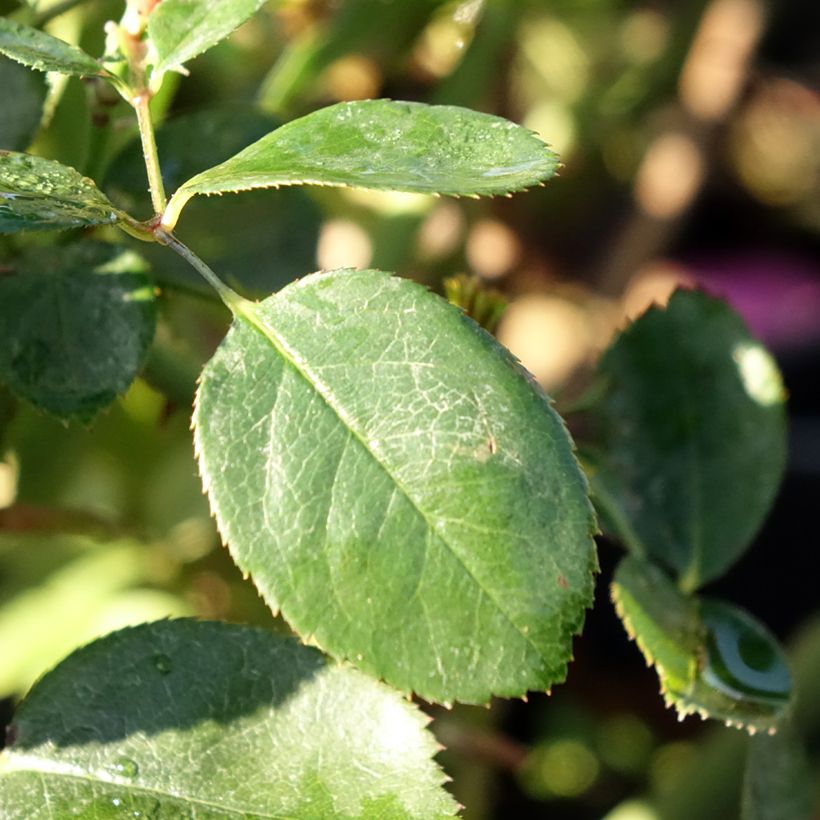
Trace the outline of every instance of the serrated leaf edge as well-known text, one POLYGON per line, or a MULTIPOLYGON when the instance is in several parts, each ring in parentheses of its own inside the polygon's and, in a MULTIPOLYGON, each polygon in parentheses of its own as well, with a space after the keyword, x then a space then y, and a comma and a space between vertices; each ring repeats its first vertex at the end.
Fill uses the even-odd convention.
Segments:
POLYGON ((64 70, 43 68, 34 63, 25 61, 5 48, 0 48, 0 53, 9 59, 32 70, 48 73, 54 72, 69 76, 77 76, 81 77, 98 76, 117 84, 121 82, 119 78, 107 70, 98 60, 78 46, 51 35, 38 29, 18 23, 13 23, 17 26, 21 26, 26 29, 30 29, 40 35, 55 41, 65 48, 77 55, 75 59, 79 58, 88 59, 96 65, 96 69, 92 72, 82 73, 64 70))
MULTIPOLYGON (((162 228, 171 232, 176 225, 183 209, 194 196, 203 196, 207 198, 256 190, 277 190, 283 188, 307 186, 314 187, 401 193, 407 190, 399 186, 356 185, 323 181, 305 177, 273 184, 265 183, 232 186, 221 191, 198 191, 187 188, 188 183, 196 179, 196 176, 184 184, 172 195, 162 216, 162 228)), ((467 194, 443 190, 434 192, 426 192, 410 191, 414 193, 438 198, 445 196, 457 199, 468 199, 479 200, 483 197, 490 198, 500 196, 511 198, 513 194, 523 192, 547 185, 543 180, 529 185, 509 188, 506 192, 481 191, 467 194)))
POLYGON ((668 674, 662 664, 657 661, 636 630, 632 621, 626 613, 616 590, 621 586, 613 581, 610 587, 610 597, 617 614, 623 625, 629 640, 636 644, 644 658, 647 668, 654 667, 659 679, 660 693, 667 708, 674 709, 679 721, 683 721, 687 716, 696 715, 704 721, 709 719, 722 720, 726 727, 745 730, 751 737, 761 731, 766 731, 770 736, 777 733, 777 725, 760 725, 750 721, 734 720, 724 716, 717 716, 705 708, 687 700, 687 696, 683 693, 677 692, 668 686, 668 674))
MULTIPOLYGON (((35 688, 55 673, 65 660, 90 649, 96 644, 117 635, 144 629, 158 623, 191 622, 224 626, 226 622, 208 618, 168 617, 151 622, 124 627, 89 641, 73 650, 69 655, 58 662, 50 669, 41 675, 15 709, 14 716, 25 705, 35 688)), ((436 718, 422 710, 419 704, 405 698, 401 706, 406 709, 423 734, 427 759, 433 764, 437 777, 434 783, 441 788, 452 780, 435 758, 446 749, 428 729, 436 718)), ((54 764, 46 759, 44 768, 34 770, 9 762, 10 754, 32 760, 44 760, 34 755, 21 755, 10 742, 0 753, 0 773, 19 771, 43 771, 46 767, 49 774, 73 776, 71 772, 57 771, 66 764, 54 764)), ((100 769, 108 774, 108 778, 98 777, 99 781, 135 788, 133 782, 125 777, 117 778, 108 771, 100 769)), ((325 655, 325 665, 354 670, 359 674, 370 677, 347 661, 339 661, 325 655)), ((270 636, 270 632, 264 628, 250 624, 229 624, 232 626, 270 636)), ((395 695, 401 694, 393 687, 377 679, 374 683, 395 695)), ((279 639, 304 645, 296 636, 280 635, 279 639)), ((444 816, 458 816, 463 806, 453 801, 453 813, 444 816)), ((179 799, 179 795, 168 792, 167 796, 179 799)), ((84 770, 80 776, 87 780, 88 774, 84 770)), ((156 790, 142 789, 155 794, 156 790)), ((9 726, 15 725, 13 717, 9 726)))
MULTIPOLYGON (((494 697, 526 699, 527 691, 545 691, 550 695, 552 686, 561 684, 566 680, 569 663, 575 659, 572 650, 573 638, 582 632, 586 612, 594 605, 594 577, 600 570, 593 536, 599 532, 593 505, 589 498, 588 481, 575 456, 575 445, 564 420, 552 407, 553 401, 530 376, 538 393, 553 415, 559 419, 572 448, 572 456, 584 487, 590 525, 589 535, 592 545, 587 588, 578 593, 587 600, 579 617, 568 624, 568 619, 559 615, 558 620, 566 661, 556 667, 555 676, 546 690, 523 689, 512 692, 489 691, 480 699, 459 702, 481 705, 489 703, 494 697)), ((210 493, 212 481, 205 466, 199 430, 199 399, 202 377, 197 382, 191 425, 194 436, 194 450, 204 493, 208 499, 210 512, 216 523, 222 544, 235 560, 227 534, 228 527, 210 493)), ((322 398, 402 492, 433 532, 437 532, 424 512, 418 508, 414 500, 371 449, 364 438, 352 428, 335 407, 296 364, 286 346, 279 347, 279 340, 275 341, 268 335, 271 329, 255 326, 274 347, 297 371, 322 398)), ((520 362, 489 333, 458 309, 445 301, 447 305, 482 334, 491 340, 512 366, 525 376, 529 374, 520 362)), ((443 705, 449 709, 453 701, 429 696, 420 691, 401 689, 377 673, 375 678, 407 695, 416 695, 431 703, 443 705)), ((243 578, 251 580, 259 595, 274 615, 281 615, 290 625, 291 621, 281 604, 273 605, 263 595, 251 573, 242 570, 243 578)), ((294 628, 303 642, 308 643, 340 661, 352 663, 350 659, 336 654, 322 644, 313 634, 304 635, 294 628)), ((492 596, 484 592, 515 630, 532 646, 538 656, 542 657, 541 653, 526 633, 511 620, 492 596)), ((332 273, 343 273, 355 269, 337 269, 332 271, 318 271, 292 283, 287 287, 303 287, 315 277, 332 273)), ((479 582, 457 554, 453 552, 454 557, 459 561, 470 578, 483 590, 479 582)), ((431 289, 410 280, 402 280, 428 293, 431 289)), ((372 271, 388 278, 393 278, 389 272, 372 271)))
MULTIPOLYGON (((235 27, 218 38, 194 53, 187 56, 182 60, 171 62, 166 58, 162 58, 158 64, 154 67, 154 71, 157 76, 160 76, 168 71, 179 70, 185 62, 192 60, 211 49, 227 38, 242 25, 250 19, 264 4, 268 0, 255 0, 256 8, 235 27)), ((190 41, 190 37, 182 40, 181 44, 176 47, 175 51, 179 52, 183 51, 182 45, 190 41)), ((154 16, 148 17, 148 29, 149 37, 151 37, 151 22, 154 16)))
MULTIPOLYGON (((161 224, 164 229, 169 231, 173 230, 185 205, 196 195, 212 196, 227 193, 238 193, 252 190, 275 189, 282 187, 307 186, 394 192, 406 192, 402 186, 380 185, 355 185, 318 180, 305 177, 273 184, 265 183, 232 186, 218 191, 204 191, 190 190, 196 186, 197 180, 219 167, 229 162, 249 148, 266 138, 262 137, 241 151, 219 164, 199 173, 182 184, 172 195, 162 216, 161 224)), ((510 199, 513 194, 523 192, 538 187, 545 187, 546 181, 558 176, 563 165, 558 156, 536 131, 499 117, 495 117, 507 125, 526 131, 531 137, 539 143, 545 155, 549 155, 551 166, 549 175, 528 185, 515 185, 507 187, 505 191, 484 190, 465 194, 459 191, 443 190, 426 192, 412 191, 414 193, 436 197, 445 196, 478 200, 483 196, 488 197, 504 196, 510 199)), ((351 101, 346 105, 353 105, 359 102, 403 102, 389 98, 378 98, 378 100, 351 101)), ((298 120, 291 120, 285 127, 298 120)), ((275 133, 276 129, 265 136, 275 133)), ((429 105, 428 107, 445 107, 429 105)), ((448 106, 455 109, 459 106, 448 106)))

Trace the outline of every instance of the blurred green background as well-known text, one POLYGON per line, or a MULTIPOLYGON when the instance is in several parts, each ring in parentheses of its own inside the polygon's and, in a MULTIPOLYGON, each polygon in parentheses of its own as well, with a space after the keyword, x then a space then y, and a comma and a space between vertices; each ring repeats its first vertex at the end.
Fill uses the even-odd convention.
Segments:
MULTIPOLYGON (((728 299, 779 358, 790 394, 791 456, 782 493, 755 547, 728 576, 708 589, 753 610, 790 648, 798 694, 796 718, 813 770, 820 775, 820 571, 813 513, 820 488, 820 7, 815 0, 657 0, 286 0, 268 5, 228 40, 190 64, 190 77, 171 77, 153 103, 166 190, 237 151, 282 122, 338 100, 380 97, 462 105, 505 116, 535 130, 562 155, 561 175, 546 187, 507 199, 477 201, 328 189, 258 192, 192 201, 179 223, 178 235, 246 295, 265 295, 310 270, 348 266, 385 268, 442 290, 445 278, 465 273, 510 301, 496 333, 563 406, 571 401, 591 364, 623 323, 682 284, 698 284, 728 299)), ((0 686, 5 718, 32 681, 79 644, 126 624, 183 614, 255 623, 282 630, 222 550, 197 478, 188 423, 196 376, 226 331, 228 316, 219 303, 165 248, 132 243, 152 264, 161 310, 156 342, 140 380, 90 427, 64 426, 0 391, 0 686)), ((748 737, 737 731, 677 718, 662 705, 654 672, 646 669, 613 613, 606 591, 620 548, 601 540, 599 589, 566 684, 526 702, 496 702, 491 709, 428 707, 445 751, 440 757, 467 818, 607 818, 611 820, 725 820, 738 817, 748 737)), ((95 82, 39 76, 1 59, 0 147, 31 151, 80 168, 137 217, 151 215, 132 111, 95 82)), ((123 13, 117 0, 89 0, 50 20, 48 31, 100 55, 103 23, 123 13)), ((7 260, 31 245, 70 242, 77 236, 44 234, 2 239, 0 258, 7 260)), ((0 12, 41 20, 62 4, 5 1, 0 12)))

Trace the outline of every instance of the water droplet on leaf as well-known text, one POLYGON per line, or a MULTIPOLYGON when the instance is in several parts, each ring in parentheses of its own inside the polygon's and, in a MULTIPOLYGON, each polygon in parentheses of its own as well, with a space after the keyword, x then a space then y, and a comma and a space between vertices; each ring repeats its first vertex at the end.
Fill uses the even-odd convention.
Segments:
POLYGON ((169 656, 163 653, 154 654, 153 661, 154 667, 162 674, 169 674, 172 670, 172 662, 169 656))
POLYGON ((112 767, 113 771, 119 775, 131 779, 137 776, 139 768, 135 761, 125 756, 116 758, 112 767))

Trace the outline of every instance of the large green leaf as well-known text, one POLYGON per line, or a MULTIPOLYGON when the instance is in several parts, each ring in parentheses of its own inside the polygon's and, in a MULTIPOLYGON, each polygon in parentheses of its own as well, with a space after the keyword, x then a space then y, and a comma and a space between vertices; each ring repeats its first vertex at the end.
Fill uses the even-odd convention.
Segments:
POLYGON ((155 323, 154 292, 143 263, 136 255, 113 246, 96 243, 79 243, 65 247, 34 250, 14 263, 14 273, 0 278, 0 377, 14 392, 37 406, 63 418, 87 421, 119 394, 124 392, 136 375, 153 338, 155 323))
POLYGON ((613 602, 629 636, 635 640, 648 662, 655 666, 667 705, 674 706, 680 716, 696 713, 704 718, 713 717, 754 733, 759 730, 775 731, 789 703, 791 695, 791 678, 780 647, 765 627, 741 610, 723 602, 684 595, 658 567, 631 556, 623 560, 616 572, 612 587, 613 602))
POLYGON ((688 590, 722 574, 747 547, 769 509, 780 482, 785 458, 784 392, 777 367, 768 352, 750 336, 741 319, 725 303, 697 291, 677 291, 665 310, 652 308, 621 334, 603 357, 598 368, 601 393, 591 412, 597 447, 590 460, 593 495, 605 518, 635 553, 649 556, 677 572, 688 590))
POLYGON ((3 89, 4 102, 0 110, 0 149, 21 150, 29 146, 40 123, 47 91, 46 79, 44 75, 34 73, 15 62, 4 57, 0 57, 0 85, 3 89))
POLYGON ((203 479, 222 534, 240 568, 250 574, 269 606, 282 613, 301 635, 405 691, 413 690, 429 700, 484 702, 494 693, 511 697, 546 688, 563 679, 574 635, 592 598, 594 518, 565 428, 545 396, 497 343, 458 310, 417 285, 377 271, 340 271, 309 276, 255 307, 238 320, 203 373, 195 413, 195 437, 203 479))
MULTIPOLYGON (((220 197, 191 203, 177 234, 216 270, 223 271, 245 291, 269 294, 316 266, 316 250, 321 219, 319 210, 302 189, 291 188, 278 191, 256 191, 242 197, 220 197)), ((201 111, 169 120, 158 129, 156 137, 166 191, 173 190, 190 177, 227 158, 270 131, 278 122, 272 117, 248 106, 232 105, 201 111)), ((136 138, 114 161, 105 180, 104 189, 116 204, 131 214, 150 216, 153 212, 145 181, 145 167, 140 141, 136 138)), ((197 288, 207 287, 186 262, 157 243, 141 243, 140 253, 150 260, 157 277, 197 288)))
POLYGON ((122 215, 97 188, 92 181, 84 177, 75 170, 58 162, 22 153, 0 150, 0 234, 26 230, 63 229, 103 224, 113 224, 121 220, 122 215))
POLYGON ((498 195, 520 190, 551 178, 557 168, 557 157, 531 131, 501 118, 461 108, 384 100, 371 100, 336 104, 286 124, 221 164, 190 179, 173 195, 163 221, 172 227, 185 203, 195 194, 213 194, 286 185, 309 184, 457 195, 498 195))
POLYGON ((73 816, 94 817, 301 818, 439 818, 455 814, 455 804, 441 787, 444 776, 431 759, 436 747, 422 713, 384 686, 351 669, 327 663, 317 651, 255 628, 179 620, 159 622, 115 633, 75 653, 37 684, 18 711, 8 735, 13 742, 0 757, 0 796, 4 820, 45 820, 73 816))
POLYGON ((36 29, 6 18, 0 18, 0 52, 23 65, 42 71, 52 71, 70 75, 87 76, 98 76, 113 79, 111 75, 92 57, 77 47, 36 29))
POLYGON ((238 27, 263 5, 266 0, 163 0, 150 15, 148 22, 148 33, 159 57, 155 72, 160 74, 180 66, 215 45, 238 27))

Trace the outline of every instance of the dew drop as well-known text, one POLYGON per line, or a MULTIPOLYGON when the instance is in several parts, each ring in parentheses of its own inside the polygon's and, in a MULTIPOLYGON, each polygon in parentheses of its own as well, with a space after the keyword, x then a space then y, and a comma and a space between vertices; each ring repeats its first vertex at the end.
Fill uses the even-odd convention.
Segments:
POLYGON ((124 777, 131 779, 137 776, 139 769, 137 763, 131 759, 123 756, 124 757, 118 757, 114 762, 112 768, 115 773, 124 777))
POLYGON ((172 662, 169 656, 162 653, 158 653, 153 656, 153 662, 155 669, 163 675, 168 674, 172 671, 172 662))

